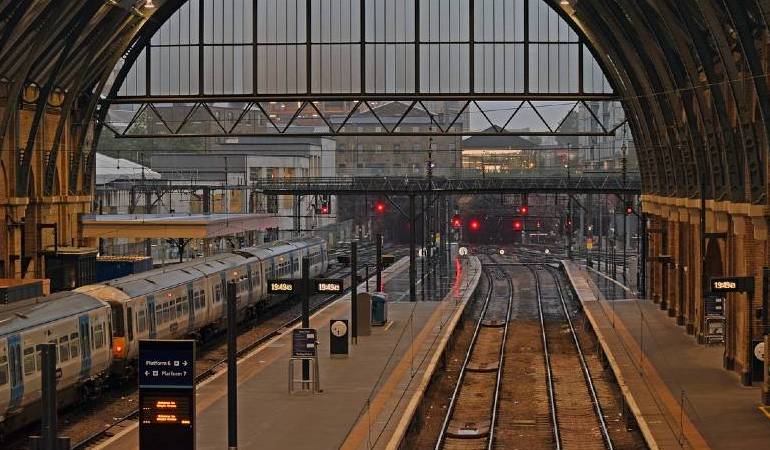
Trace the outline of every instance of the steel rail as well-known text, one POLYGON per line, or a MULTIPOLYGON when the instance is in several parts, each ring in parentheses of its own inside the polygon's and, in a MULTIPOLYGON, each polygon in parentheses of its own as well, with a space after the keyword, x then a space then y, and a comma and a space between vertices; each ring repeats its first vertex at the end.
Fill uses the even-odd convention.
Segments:
POLYGON ((553 272, 555 269, 546 265, 546 270, 553 278, 556 286, 563 311, 567 320, 572 338, 576 348, 581 365, 582 372, 584 376, 594 408, 596 414, 598 418, 604 441, 607 450, 614 450, 607 423, 604 418, 603 412, 592 379, 589 368, 576 333, 565 301, 563 292, 557 275, 553 272))
POLYGON ((500 391, 502 384, 502 376, 504 368, 505 354, 505 348, 507 340, 508 330, 511 318, 511 312, 513 300, 513 286, 510 274, 504 270, 502 270, 508 284, 509 290, 509 296, 503 335, 501 344, 495 390, 492 408, 492 416, 490 424, 490 436, 489 434, 487 449, 492 450, 495 436, 494 434, 496 423, 500 391))
POLYGON ((546 377, 549 400, 549 406, 551 414, 555 444, 557 450, 561 450, 561 437, 559 427, 553 383, 553 376, 551 366, 550 355, 548 348, 545 324, 543 313, 541 288, 540 283, 540 279, 537 270, 530 266, 529 268, 535 279, 537 301, 539 318, 541 329, 541 337, 543 346, 543 350, 546 369, 546 377))
POLYGON ((435 445, 435 450, 440 450, 444 442, 451 417, 455 408, 464 377, 465 377, 467 366, 469 362, 485 315, 494 289, 494 283, 491 276, 488 271, 484 271, 489 283, 489 287, 484 304, 472 336, 470 345, 464 359, 455 387, 453 391, 441 429, 435 445))

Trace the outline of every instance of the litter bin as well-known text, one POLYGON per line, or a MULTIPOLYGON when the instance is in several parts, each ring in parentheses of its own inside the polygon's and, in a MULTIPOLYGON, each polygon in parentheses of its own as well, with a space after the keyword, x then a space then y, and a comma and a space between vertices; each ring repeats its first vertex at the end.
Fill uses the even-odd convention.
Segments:
POLYGON ((377 292, 371 294, 371 309, 372 307, 371 322, 373 326, 382 326, 386 324, 388 319, 387 294, 377 292))

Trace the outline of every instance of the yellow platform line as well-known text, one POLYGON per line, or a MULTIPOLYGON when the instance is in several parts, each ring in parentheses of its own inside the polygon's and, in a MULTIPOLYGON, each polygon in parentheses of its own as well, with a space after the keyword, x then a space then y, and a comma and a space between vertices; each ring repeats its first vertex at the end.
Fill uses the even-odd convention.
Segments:
MULTIPOLYGON (((342 450, 358 450, 369 436, 369 424, 375 422, 384 408, 393 399, 393 394, 408 371, 412 369, 412 350, 407 349, 399 363, 393 370, 385 383, 371 400, 366 413, 360 416, 340 448, 342 450)), ((411 349, 422 349, 424 344, 431 336, 440 321, 449 302, 442 302, 431 315, 423 328, 411 344, 411 349)))

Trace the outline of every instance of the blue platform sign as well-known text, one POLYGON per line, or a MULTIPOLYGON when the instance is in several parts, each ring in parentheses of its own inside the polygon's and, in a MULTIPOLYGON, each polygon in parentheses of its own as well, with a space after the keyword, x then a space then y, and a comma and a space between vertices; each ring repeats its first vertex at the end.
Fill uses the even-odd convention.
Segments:
POLYGON ((195 359, 195 340, 139 340, 139 354, 138 367, 140 388, 179 388, 190 389, 194 387, 195 381, 194 365, 195 359))

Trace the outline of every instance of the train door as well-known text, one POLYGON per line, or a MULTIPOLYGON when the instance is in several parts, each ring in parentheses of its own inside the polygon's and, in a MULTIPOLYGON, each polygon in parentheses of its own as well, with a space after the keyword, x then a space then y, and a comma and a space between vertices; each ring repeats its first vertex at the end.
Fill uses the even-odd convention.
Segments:
POLYGON ((80 379, 86 379, 90 376, 91 368, 91 346, 90 323, 90 319, 87 314, 79 317, 79 325, 81 362, 80 379))
POLYGON ((149 339, 155 339, 157 335, 156 323, 155 304, 155 300, 153 295, 148 295, 146 299, 147 311, 147 317, 149 328, 149 339))
POLYGON ((10 384, 10 390, 9 411, 14 411, 20 407, 24 391, 22 376, 23 371, 21 361, 21 336, 18 334, 8 337, 8 353, 10 384))
POLYGON ((188 333, 192 333, 194 328, 195 320, 194 291, 193 293, 194 287, 192 282, 187 283, 187 296, 188 318, 188 333))
POLYGON ((227 276, 226 271, 222 271, 224 272, 220 272, 220 279, 219 296, 217 300, 219 307, 220 317, 226 318, 226 314, 227 308, 226 309, 227 295, 227 276))
POLYGON ((252 268, 251 264, 246 264, 246 271, 248 291, 248 298, 247 300, 249 304, 254 304, 254 297, 253 293, 254 285, 254 281, 252 275, 252 268))

